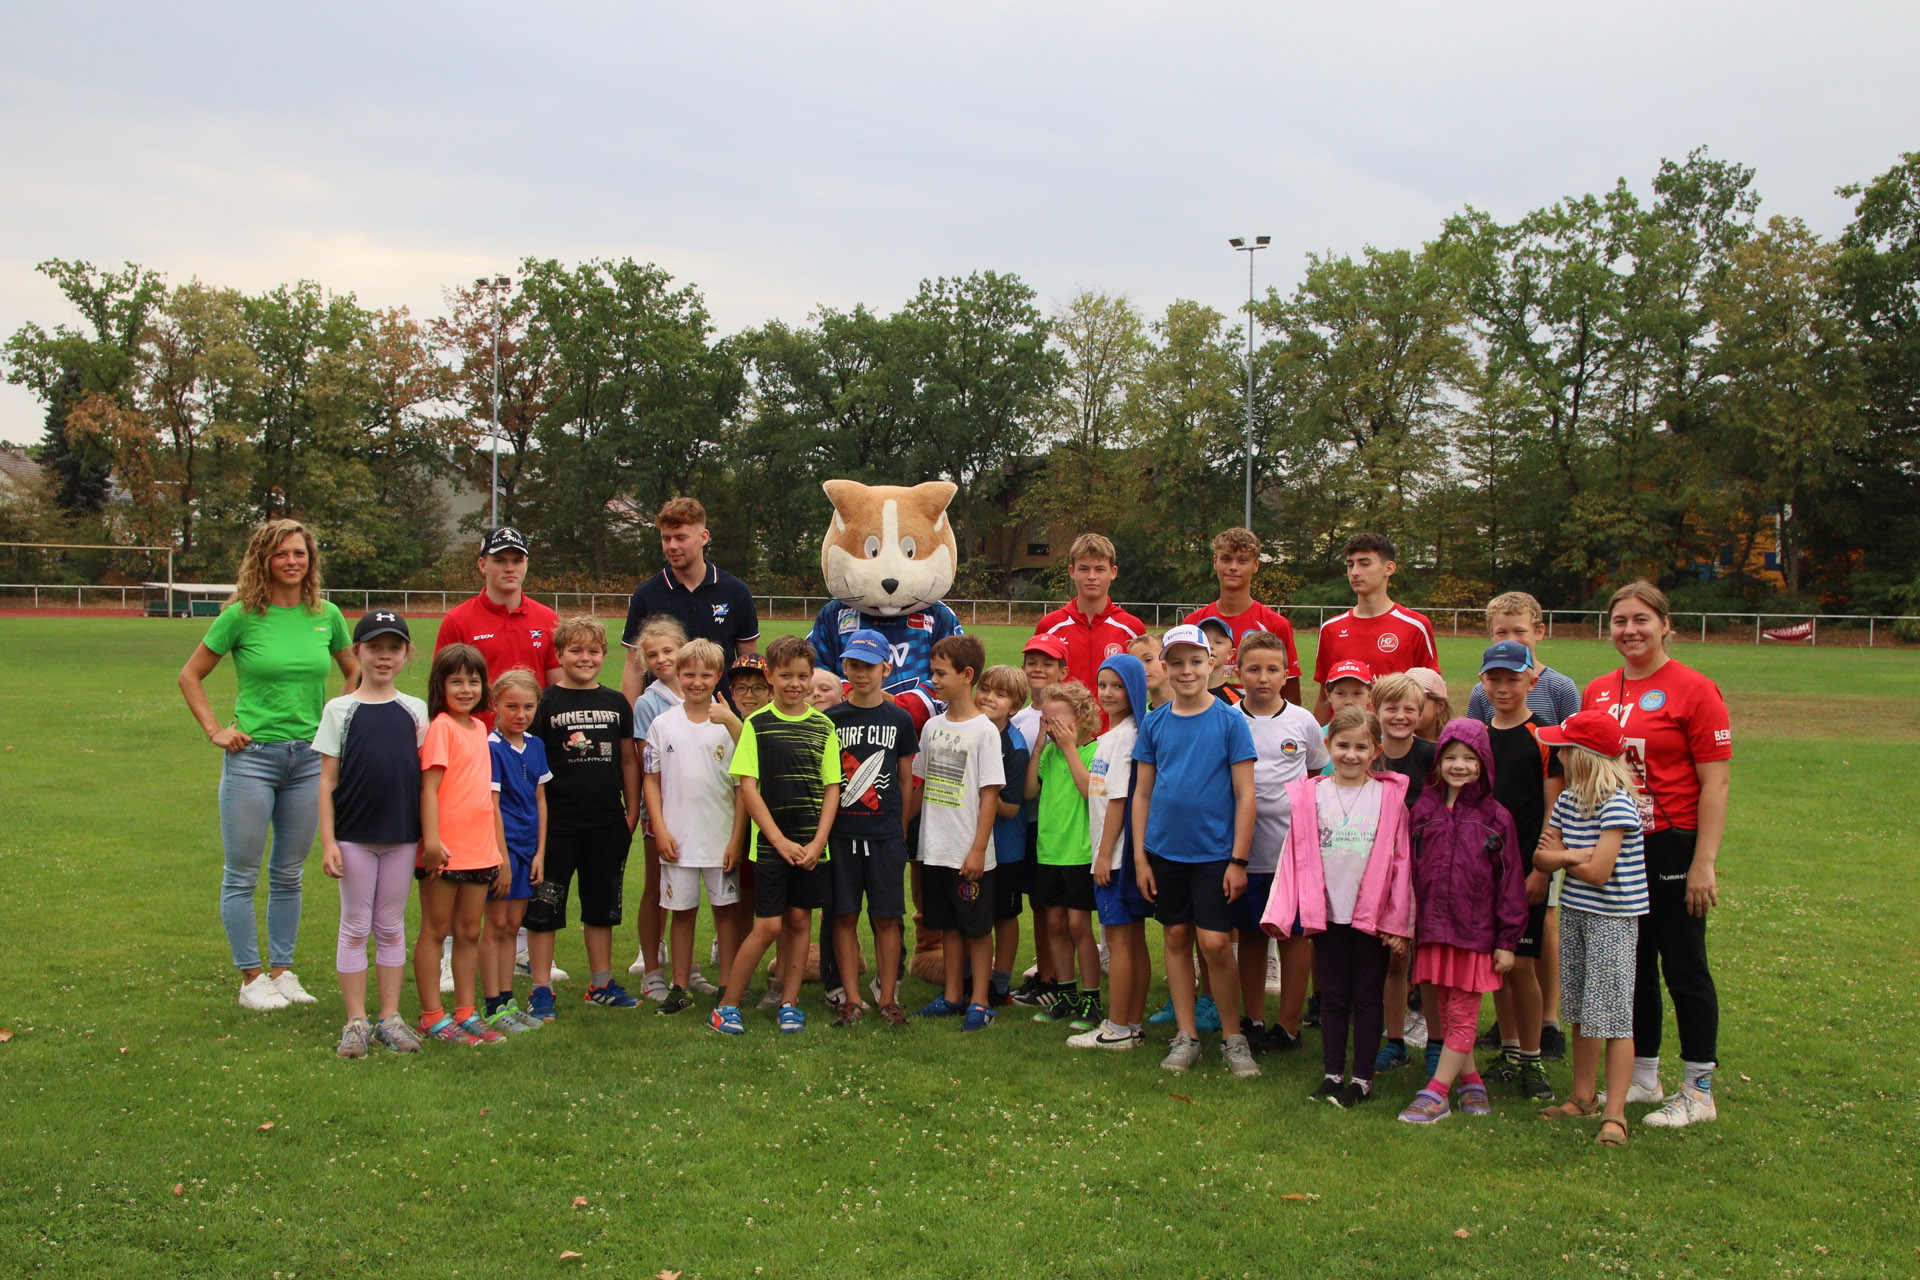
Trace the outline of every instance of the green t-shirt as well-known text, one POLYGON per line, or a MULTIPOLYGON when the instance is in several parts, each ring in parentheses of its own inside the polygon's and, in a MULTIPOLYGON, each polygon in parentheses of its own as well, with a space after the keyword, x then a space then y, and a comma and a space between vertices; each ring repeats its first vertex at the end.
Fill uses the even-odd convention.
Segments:
MULTIPOLYGON (((754 778, 770 813, 784 837, 804 845, 815 836, 823 810, 826 787, 843 782, 842 760, 837 733, 831 720, 810 705, 796 718, 784 715, 771 703, 746 718, 729 767, 733 776, 754 778)), ((763 861, 780 857, 757 828, 754 833, 754 856, 763 861)), ((823 847, 820 862, 827 862, 831 854, 823 847)))
POLYGON ((351 647, 351 637, 339 607, 325 601, 320 612, 308 612, 304 607, 268 607, 262 616, 235 604, 226 607, 209 628, 202 642, 216 655, 233 655, 238 684, 235 712, 239 729, 258 742, 310 741, 315 734, 325 704, 327 680, 335 652, 351 647))
MULTIPOLYGON (((1041 865, 1090 866, 1093 858, 1087 800, 1078 789, 1065 755, 1054 742, 1046 742, 1043 747, 1038 772, 1041 788, 1037 803, 1037 860, 1041 865)), ((1083 765, 1090 766, 1097 750, 1097 741, 1079 746, 1078 751, 1083 765)))

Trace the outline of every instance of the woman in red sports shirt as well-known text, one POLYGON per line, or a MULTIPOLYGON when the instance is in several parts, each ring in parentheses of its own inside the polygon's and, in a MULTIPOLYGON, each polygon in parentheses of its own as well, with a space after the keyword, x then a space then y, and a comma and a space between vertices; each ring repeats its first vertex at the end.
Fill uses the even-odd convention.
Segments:
POLYGON ((1665 645, 1672 626, 1666 595, 1647 581, 1635 581, 1615 592, 1609 606, 1610 636, 1625 665, 1587 685, 1582 709, 1608 711, 1621 725, 1638 787, 1651 909, 1640 924, 1634 1009, 1635 1073, 1627 1101, 1663 1101, 1657 1073, 1662 1025, 1661 978, 1674 1003, 1684 1074, 1683 1085, 1645 1122, 1656 1127, 1677 1127, 1718 1118, 1711 1082, 1717 1051, 1718 1001, 1706 950, 1706 916, 1717 903, 1716 863, 1728 813, 1732 749, 1728 709, 1715 683, 1669 656, 1665 645))

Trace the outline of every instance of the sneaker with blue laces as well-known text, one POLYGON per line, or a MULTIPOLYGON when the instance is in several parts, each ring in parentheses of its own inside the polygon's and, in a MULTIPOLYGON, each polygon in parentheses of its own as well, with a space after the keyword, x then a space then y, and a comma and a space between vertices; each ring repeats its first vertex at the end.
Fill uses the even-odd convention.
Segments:
POLYGON ((778 1029, 782 1034, 794 1034, 803 1031, 807 1020, 804 1012, 795 1005, 784 1004, 779 1007, 776 1021, 778 1029))
POLYGON ((557 1016, 554 995, 551 986, 535 986, 530 993, 528 1009, 528 1016, 543 1023, 556 1020, 557 1016))
POLYGON ((744 1027, 739 1007, 730 1005, 722 1005, 716 1007, 710 1016, 708 1025, 714 1031, 730 1035, 744 1035, 744 1027))
POLYGON ((1397 1045, 1390 1042, 1384 1043, 1376 1058, 1375 1075, 1404 1068, 1411 1064, 1411 1056, 1405 1044, 1397 1045))
POLYGON ((942 993, 933 1000, 914 1012, 913 1016, 926 1018, 956 1016, 965 1012, 963 1005, 949 1001, 942 993))
POLYGON ((585 1001, 615 1008, 632 1008, 639 1004, 639 999, 630 994, 618 982, 610 981, 602 987, 590 987, 584 994, 585 1001))
POLYGON ((1219 1033, 1222 1029, 1222 1024, 1216 1003, 1211 996, 1201 995, 1196 999, 1195 1016, 1196 1029, 1200 1034, 1219 1033))
POLYGON ((965 1017, 962 1028, 962 1032, 975 1032, 983 1030, 995 1020, 995 1013, 989 1006, 980 1004, 971 1004, 966 1007, 965 1017))

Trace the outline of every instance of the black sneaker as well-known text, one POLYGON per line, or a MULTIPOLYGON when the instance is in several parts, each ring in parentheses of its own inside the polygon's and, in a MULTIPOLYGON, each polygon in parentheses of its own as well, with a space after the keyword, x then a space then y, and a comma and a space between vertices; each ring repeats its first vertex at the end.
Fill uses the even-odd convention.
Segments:
POLYGON ((1036 975, 1027 979, 1018 987, 1009 992, 1007 998, 1011 1003, 1027 1006, 1042 1006, 1044 995, 1051 990, 1052 984, 1045 982, 1036 975))
POLYGON ((1323 1076, 1319 1085, 1309 1096, 1310 1101, 1324 1101, 1335 1102, 1340 1094, 1343 1087, 1340 1083, 1323 1076))
POLYGON ((1083 993, 1075 986, 1063 983, 1052 993, 1053 999, 1043 1007, 1047 1019, 1053 1021, 1067 1021, 1077 1017, 1083 1004, 1083 993))
POLYGON ((1546 1061, 1559 1061, 1565 1058, 1567 1046, 1565 1033, 1558 1025, 1547 1024, 1542 1027, 1541 1040, 1541 1058, 1546 1061))
POLYGON ((1483 1049, 1498 1049, 1503 1045, 1499 1026, 1497 1022, 1489 1025, 1488 1029, 1479 1036, 1475 1042, 1475 1047, 1483 1049))
POLYGON ((1520 1090, 1530 1101, 1541 1102, 1554 1100, 1555 1095, 1542 1062, 1537 1059, 1523 1059, 1520 1065, 1520 1090))
POLYGON ((996 1008, 1006 1005, 1012 998, 1012 993, 1008 991, 1003 991, 990 986, 988 996, 989 1007, 996 1008))
POLYGON ((1317 992, 1310 994, 1307 1001, 1302 1019, 1302 1026, 1320 1027, 1320 998, 1317 992))
POLYGON ((1370 1090, 1364 1089, 1357 1080, 1348 1080, 1341 1088, 1338 1094, 1330 1100, 1337 1106, 1345 1110, 1351 1110, 1370 1100, 1371 1096, 1370 1090))
POLYGON ((676 1014, 692 1007, 695 1001, 688 989, 675 985, 670 987, 667 996, 657 1008, 656 1013, 661 1015, 676 1014))
POLYGON ((1297 1051, 1302 1047, 1302 1040, 1300 1036, 1289 1033, 1280 1024, 1276 1023, 1267 1029, 1266 1042, 1266 1051, 1272 1053, 1285 1053, 1297 1051))
POLYGON ((1081 991, 1074 999, 1074 1007, 1071 1017, 1070 1025, 1075 1031, 1082 1032, 1095 1030, 1106 1020, 1097 992, 1081 991))
POLYGON ((1268 1049, 1266 1028, 1243 1014, 1240 1020, 1240 1034, 1246 1038, 1250 1052, 1256 1056, 1263 1055, 1268 1049))
POLYGON ((1482 1072, 1483 1077, 1489 1080, 1505 1084, 1518 1084, 1521 1079, 1521 1068, 1519 1062, 1502 1053, 1491 1062, 1482 1072))

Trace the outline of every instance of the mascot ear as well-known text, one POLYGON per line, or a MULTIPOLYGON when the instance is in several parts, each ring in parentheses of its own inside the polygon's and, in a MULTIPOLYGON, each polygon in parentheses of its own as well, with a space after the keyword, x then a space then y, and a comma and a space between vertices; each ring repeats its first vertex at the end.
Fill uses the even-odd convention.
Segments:
POLYGON ((942 480, 925 482, 914 486, 909 491, 913 500, 929 522, 939 528, 942 516, 958 489, 954 483, 942 480))
POLYGON ((828 535, 837 530, 844 530, 847 524, 846 515, 862 494, 868 491, 868 486, 855 481, 843 479, 828 479, 821 484, 834 509, 833 523, 828 535))

